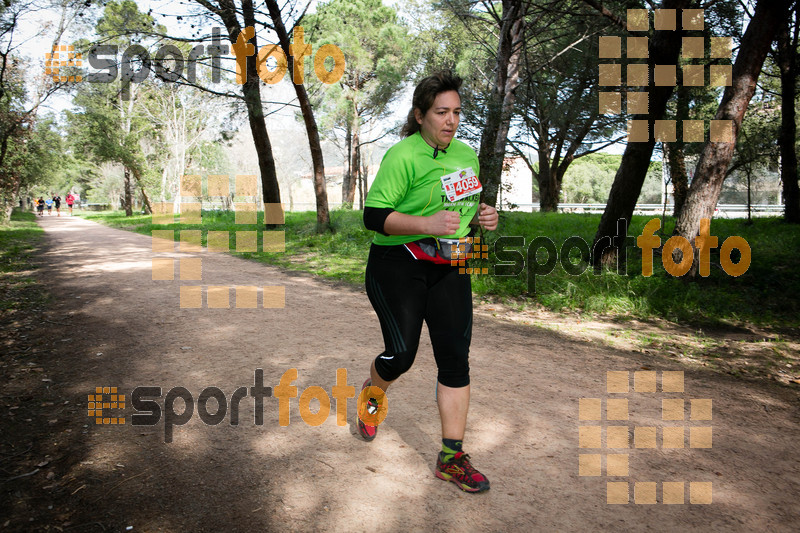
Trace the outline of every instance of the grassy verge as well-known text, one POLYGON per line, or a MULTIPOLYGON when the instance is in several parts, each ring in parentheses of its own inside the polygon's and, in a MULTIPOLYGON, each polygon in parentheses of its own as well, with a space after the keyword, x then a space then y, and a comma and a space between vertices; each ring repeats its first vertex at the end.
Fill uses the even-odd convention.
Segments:
POLYGON ((31 303, 31 290, 35 281, 31 276, 31 259, 36 249, 40 244, 45 232, 35 223, 36 214, 14 210, 9 225, 0 225, 0 315, 4 320, 9 318, 14 312, 31 303))
MULTIPOLYGON (((566 272, 560 261, 556 261, 550 273, 533 276, 532 259, 541 265, 547 262, 547 253, 542 249, 528 257, 530 242, 537 237, 545 237, 552 241, 558 256, 566 239, 576 236, 590 244, 601 215, 549 213, 502 213, 500 231, 488 233, 484 236, 489 245, 489 259, 474 261, 472 266, 489 268, 490 275, 473 275, 473 288, 477 295, 499 298, 520 307, 539 305, 555 311, 565 310, 643 319, 663 318, 673 322, 708 326, 745 323, 795 329, 800 323, 800 264, 792 255, 800 247, 800 228, 789 226, 778 219, 759 218, 750 226, 743 220, 712 220, 711 234, 719 238, 718 247, 731 235, 741 236, 748 242, 752 252, 750 268, 742 275, 734 278, 720 267, 719 247, 711 254, 711 276, 690 281, 670 275, 664 270, 659 252, 654 255, 654 274, 649 277, 642 276, 642 252, 635 245, 635 238, 652 217, 635 216, 628 233, 633 239, 628 251, 627 273, 596 272, 580 261, 580 253, 574 249, 570 256, 575 269, 584 271, 577 275, 566 272), (506 276, 493 275, 498 261, 495 244, 503 244, 508 253, 500 255, 508 264, 506 276), (517 242, 502 241, 498 238, 516 236, 517 242), (525 256, 526 269, 520 261, 525 256)), ((284 253, 263 251, 261 234, 256 252, 236 253, 246 258, 354 283, 363 283, 364 266, 372 234, 363 228, 360 212, 337 211, 331 214, 335 233, 315 234, 315 213, 286 213, 284 253)), ((179 240, 180 230, 201 230, 202 244, 206 245, 209 231, 227 232, 230 250, 236 250, 237 232, 263 232, 260 225, 235 224, 233 212, 203 212, 203 225, 153 225, 149 216, 126 217, 120 212, 83 214, 86 218, 149 235, 155 230, 172 230, 174 239, 179 240)), ((661 231, 662 243, 668 239, 675 221, 668 217, 661 231)), ((245 242, 247 234, 238 233, 239 242, 245 242)), ((733 261, 739 260, 735 251, 733 261)))

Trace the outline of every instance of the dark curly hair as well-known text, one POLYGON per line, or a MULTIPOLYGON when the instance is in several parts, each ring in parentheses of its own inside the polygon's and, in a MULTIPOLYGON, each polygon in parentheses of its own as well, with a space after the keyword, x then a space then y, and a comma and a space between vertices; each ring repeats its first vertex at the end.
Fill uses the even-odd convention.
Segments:
POLYGON ((420 130, 420 126, 415 117, 414 110, 419 109, 424 116, 430 109, 437 95, 450 91, 459 91, 463 80, 457 76, 448 71, 444 71, 435 73, 431 76, 425 78, 419 83, 415 89, 412 102, 412 107, 408 114, 407 121, 401 130, 401 137, 407 137, 415 133, 420 130))

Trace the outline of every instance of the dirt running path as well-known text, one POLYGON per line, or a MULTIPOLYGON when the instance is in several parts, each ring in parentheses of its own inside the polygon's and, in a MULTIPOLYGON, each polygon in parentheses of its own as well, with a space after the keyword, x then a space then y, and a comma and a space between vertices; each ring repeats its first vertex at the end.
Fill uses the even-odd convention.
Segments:
POLYGON ((45 421, 48 461, 37 474, 14 481, 22 490, 42 487, 35 499, 12 501, 8 528, 132 531, 584 531, 588 530, 791 531, 800 519, 800 421, 796 391, 686 368, 683 393, 660 393, 661 370, 684 371, 677 363, 572 340, 557 333, 476 315, 471 358, 473 393, 465 448, 492 483, 489 493, 467 495, 432 475, 441 436, 434 397, 435 367, 425 331, 415 366, 389 392, 389 415, 376 440, 367 444, 355 433, 355 399, 348 400, 347 426, 337 426, 334 403, 327 421, 314 428, 301 421, 297 397, 290 400, 291 425, 279 427, 277 398, 264 399, 264 425, 253 425, 253 399, 242 398, 238 426, 230 426, 230 412, 218 426, 205 425, 196 413, 186 425, 175 427, 173 443, 164 443, 164 418, 155 426, 131 426, 130 392, 137 386, 184 387, 197 399, 202 388, 216 385, 229 397, 237 387, 252 387, 255 368, 263 369, 265 386, 275 387, 286 370, 296 367, 298 391, 317 384, 330 394, 339 368, 347 369, 347 384, 359 388, 371 358, 383 348, 378 323, 363 290, 341 286, 221 254, 153 254, 150 237, 108 228, 75 217, 41 218, 47 244, 39 274, 55 300, 45 316, 47 351, 39 351, 33 363, 42 367, 53 420, 45 421), (180 285, 284 285, 285 309, 180 309, 180 285), (581 425, 628 426, 633 443, 634 427, 654 427, 657 448, 580 449, 578 432, 581 425), (97 386, 116 386, 128 396, 126 426, 96 426, 86 415, 87 395, 97 386), (202 281, 152 281, 150 260, 154 257, 202 257, 202 281), (606 393, 606 371, 629 371, 632 390, 634 370, 657 371, 660 392, 606 393), (604 414, 608 398, 628 398, 628 421, 579 421, 579 399, 600 397, 604 414), (662 398, 685 399, 685 420, 662 422, 662 398), (685 426, 683 450, 661 448, 664 426, 685 426), (579 476, 579 454, 603 455, 601 476, 579 476), (712 421, 689 420, 691 398, 713 400, 712 421), (628 454, 629 476, 608 477, 606 454, 628 454), (631 504, 606 504, 608 482, 628 483, 631 504), (681 505, 663 504, 663 482, 686 482, 681 505), (689 504, 691 496, 702 497, 699 484, 691 494, 689 482, 712 483, 712 504, 689 504), (697 442, 712 427, 712 448, 690 448, 690 434, 697 442), (658 504, 634 504, 634 492, 644 502, 652 488, 658 504))

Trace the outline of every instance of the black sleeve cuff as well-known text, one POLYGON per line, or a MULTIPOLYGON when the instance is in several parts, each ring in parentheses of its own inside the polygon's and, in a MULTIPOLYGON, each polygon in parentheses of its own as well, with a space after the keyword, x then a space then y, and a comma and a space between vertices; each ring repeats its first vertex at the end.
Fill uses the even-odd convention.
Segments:
POLYGON ((389 208, 380 208, 365 206, 363 216, 364 225, 369 230, 375 231, 384 235, 389 235, 384 230, 384 224, 387 217, 396 210, 389 208))

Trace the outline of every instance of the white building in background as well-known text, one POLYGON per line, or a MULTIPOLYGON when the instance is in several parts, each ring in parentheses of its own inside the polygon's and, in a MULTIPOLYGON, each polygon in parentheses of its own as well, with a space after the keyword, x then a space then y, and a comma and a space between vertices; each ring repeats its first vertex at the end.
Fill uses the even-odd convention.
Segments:
POLYGON ((532 200, 533 182, 533 176, 530 169, 521 157, 505 157, 501 188, 498 194, 497 207, 504 210, 511 210, 527 212, 538 211, 538 193, 536 201, 532 200))

